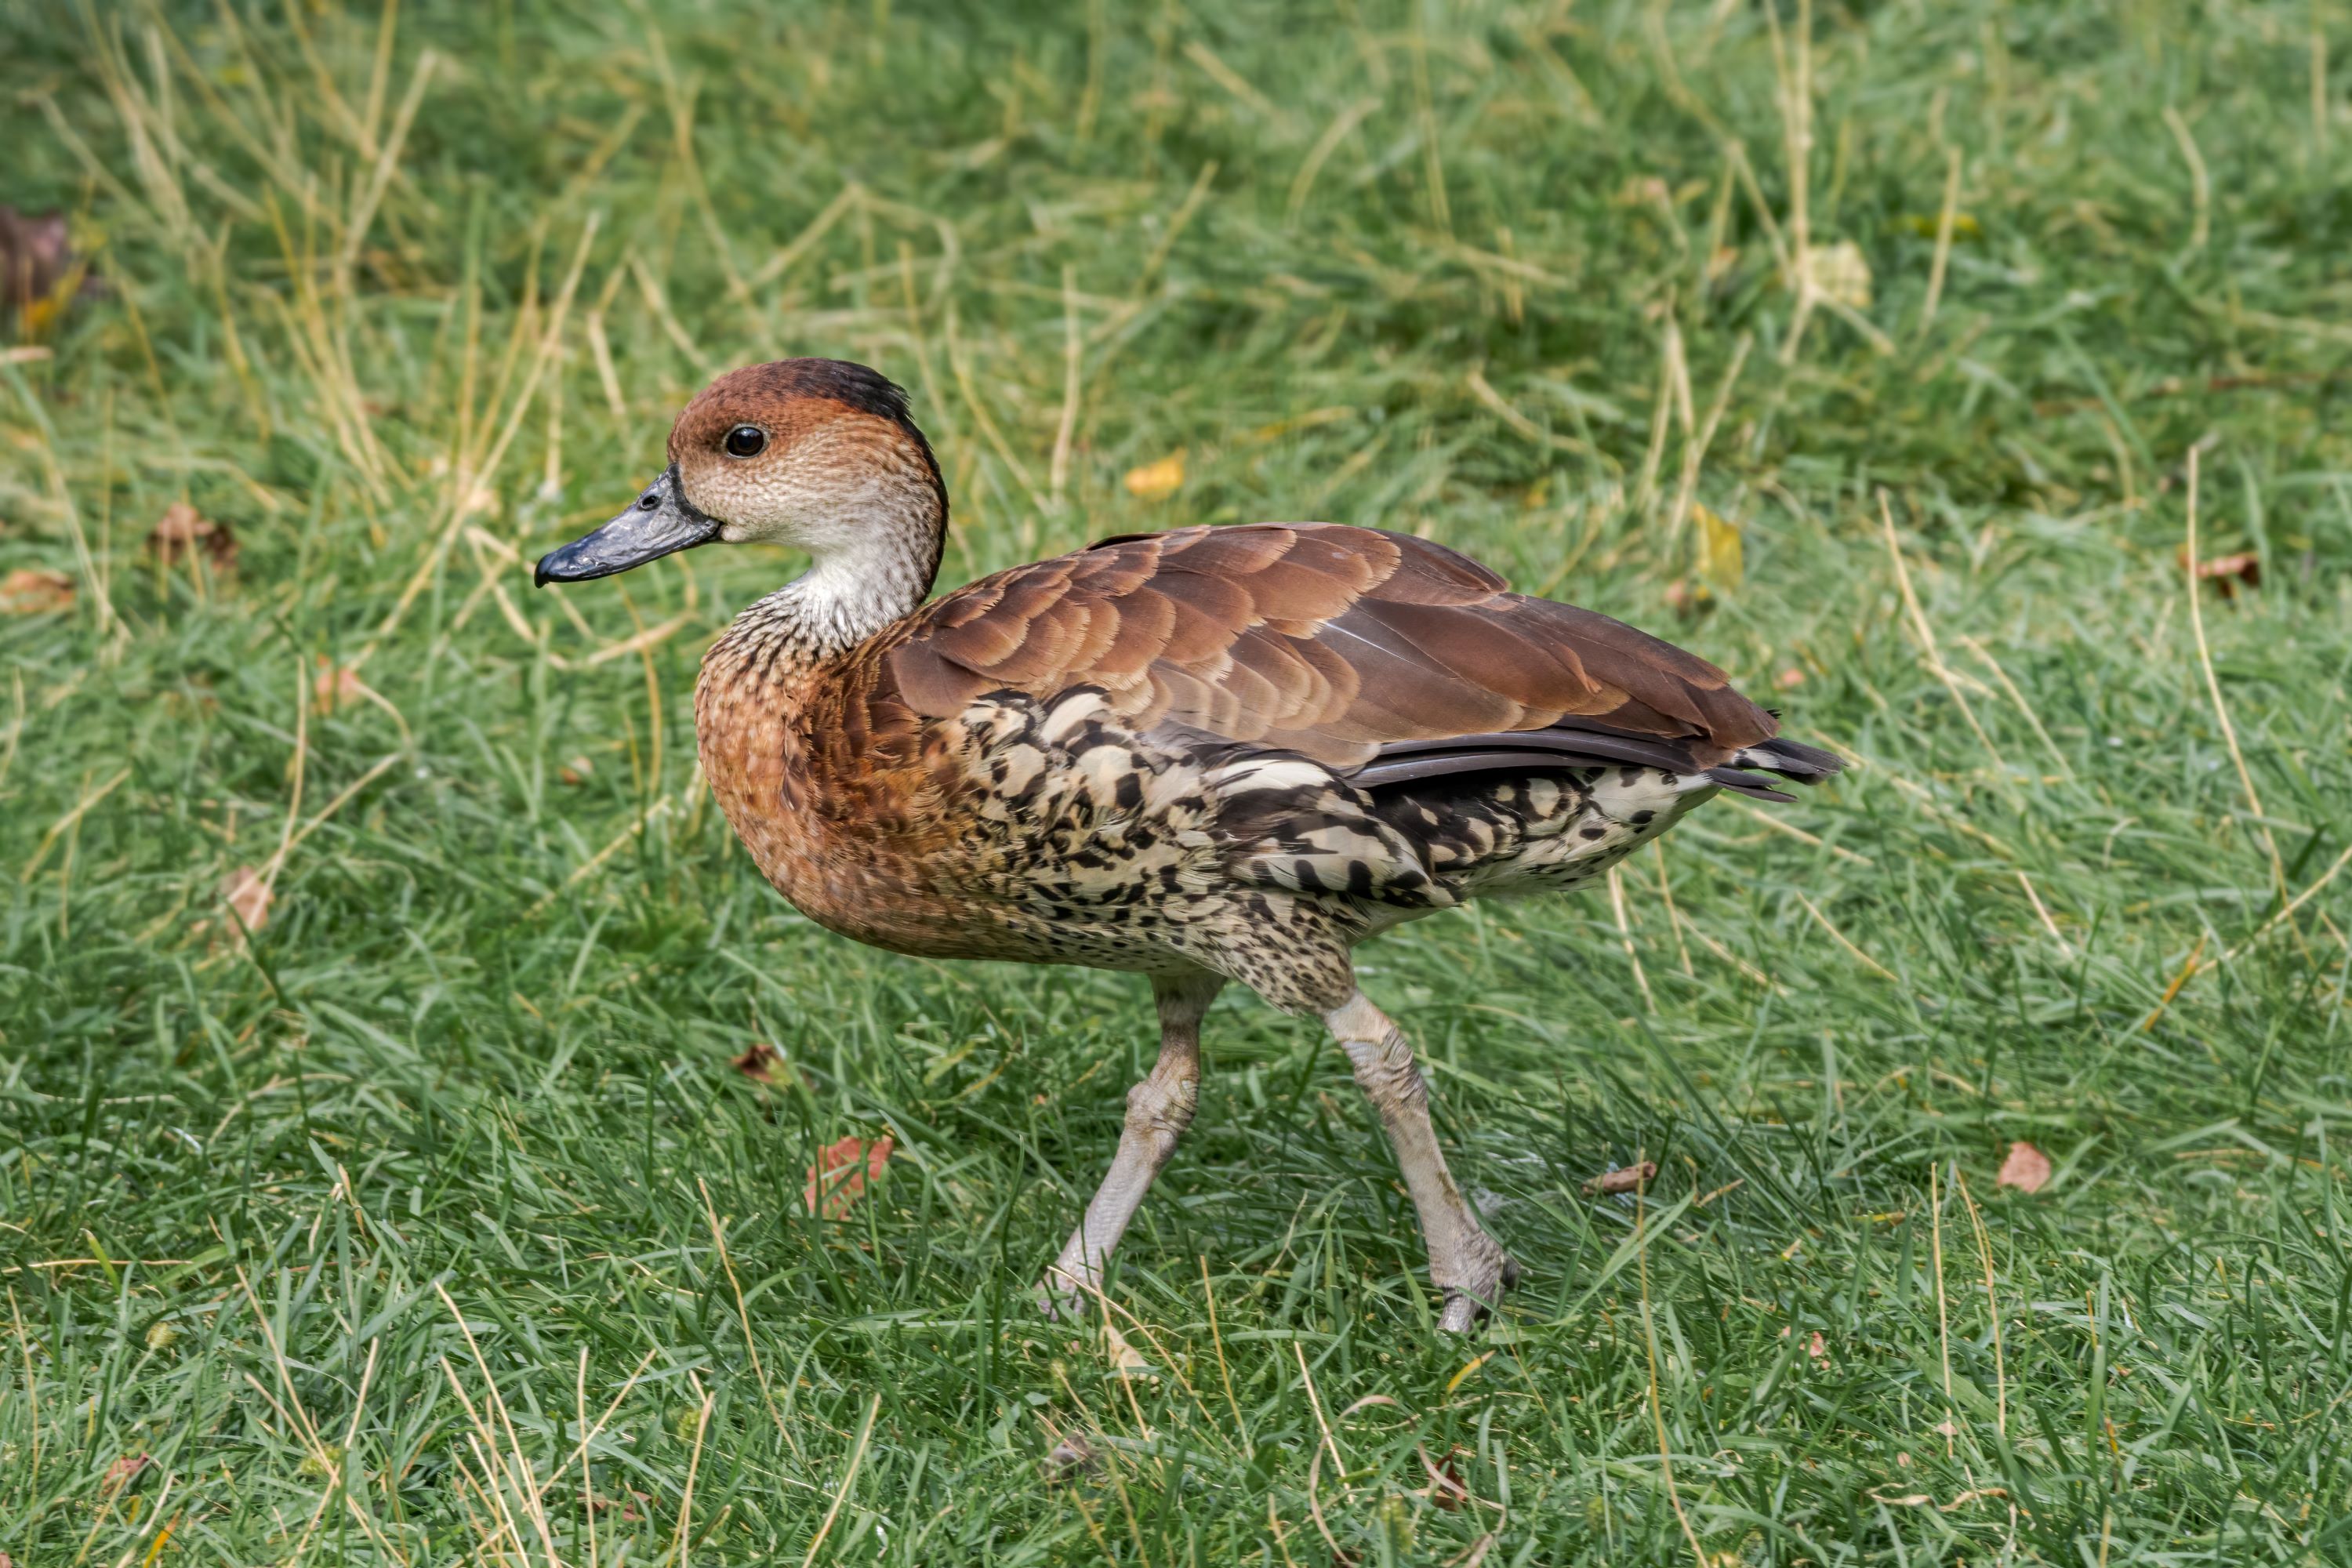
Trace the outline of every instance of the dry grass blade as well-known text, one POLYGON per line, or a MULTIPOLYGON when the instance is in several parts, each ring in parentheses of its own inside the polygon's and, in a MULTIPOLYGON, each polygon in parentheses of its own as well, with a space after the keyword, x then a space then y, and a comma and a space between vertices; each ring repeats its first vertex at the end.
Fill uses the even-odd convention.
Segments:
MULTIPOLYGON (((2326 888, 2352 859, 2352 845, 2348 847, 2301 892, 2290 900, 2240 942, 2201 965, 2196 965, 2196 955, 2192 954, 2190 963, 2198 973, 2231 962, 2252 948, 2281 926, 2290 921, 2294 914, 2326 888)), ((2165 997, 2168 1003, 2178 989, 2177 984, 2165 997)))
POLYGON ((1958 147, 1947 148, 1947 170, 1943 194, 1937 216, 1934 250, 1928 282, 1924 295, 1916 335, 1924 338, 1934 321, 1944 289, 1954 237, 1964 155, 1958 147))
MULTIPOLYGON (((1693 1554, 1694 1568, 1711 1568, 1709 1558, 1682 1501, 1676 1479, 1660 1388, 1657 1340, 1652 1305, 1646 1233, 1648 1212, 1641 1189, 1637 1184, 1635 1226, 1633 1244, 1638 1272, 1639 1299, 1644 1340, 1647 1383, 1647 1398, 1664 1489, 1678 1525, 1693 1554)), ((1649 1161, 1638 1161, 1635 1168, 1654 1167, 1649 1161)))
POLYGON ((1964 1174, 1956 1164, 1953 1169, 1954 1184, 1967 1208, 1979 1255, 1987 1297, 1990 1341, 1996 1377, 1997 1429, 2005 1438, 2007 1432, 2008 1395, 2000 1312, 1990 1239, 1979 1211, 1969 1190, 1964 1174))
POLYGON ((1646 977, 1630 926, 1619 867, 1612 866, 1606 879, 1621 943, 1634 978, 1643 996, 1645 1007, 1652 1015, 1657 1012, 1656 1001, 1646 977))
POLYGON ((1832 844, 1796 826, 1780 816, 1744 800, 1734 799, 1720 804, 1728 804, 1771 830, 1824 850, 1832 856, 1847 863, 1869 867, 1874 864, 1869 858, 1838 845, 1832 844))
POLYGON ((758 1346, 740 1285, 726 1244, 724 1232, 707 1184, 698 1176, 697 1187, 701 1196, 713 1243, 729 1282, 748 1354, 751 1362, 761 1396, 778 1432, 799 1461, 805 1465, 805 1457, 778 1408, 758 1346))
POLYGON ((801 1564, 801 1568, 809 1568, 814 1562, 855 1483, 865 1459, 882 1394, 877 1393, 870 1398, 855 1438, 851 1455, 840 1483, 801 1564))
POLYGON ((1916 594, 1892 519, 1887 493, 1882 489, 1877 497, 1887 551, 1894 569, 1903 604, 1925 665, 1947 690, 1971 731, 1997 768, 2006 771, 2007 765, 1978 720, 1956 676, 1942 658, 1935 636, 1916 594))
MULTIPOLYGON (((691 1541, 694 1492, 714 1401, 713 1395, 702 1388, 698 1379, 689 1378, 698 1400, 695 1430, 672 1547, 667 1559, 680 1568, 686 1568, 691 1541)), ((556 1568, 551 1550, 551 1568, 556 1568)))
POLYGON ((2185 595, 2203 681, 2226 746, 2269 858, 2276 897, 2284 904, 2289 896, 2284 863, 2267 823, 2267 815, 2244 757, 2215 668, 2205 630, 2197 567, 2200 558, 2199 543, 2200 452, 2192 446, 2187 458, 2185 595))
POLYGON ((1891 982, 1900 984, 1900 977, 1870 956, 1845 936, 1811 900, 1800 891, 1791 894, 1821 928, 1836 944, 1870 971, 1891 982))

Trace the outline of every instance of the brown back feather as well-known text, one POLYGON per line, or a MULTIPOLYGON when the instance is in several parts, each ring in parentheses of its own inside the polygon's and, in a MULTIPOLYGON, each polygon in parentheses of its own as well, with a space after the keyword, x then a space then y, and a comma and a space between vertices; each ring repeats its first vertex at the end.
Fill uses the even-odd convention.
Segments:
POLYGON ((1208 526, 1107 541, 1088 550, 1001 572, 934 602, 867 652, 870 701, 943 719, 985 693, 1009 689, 1044 698, 1080 685, 1099 686, 1137 729, 1169 722, 1231 740, 1292 749, 1339 768, 1360 766, 1391 743, 1538 730, 1571 718, 1580 730, 1669 740, 1706 769, 1776 732, 1771 716, 1731 689, 1723 672, 1699 658, 1600 614, 1511 593, 1504 580, 1469 558, 1420 538, 1332 523, 1208 526))

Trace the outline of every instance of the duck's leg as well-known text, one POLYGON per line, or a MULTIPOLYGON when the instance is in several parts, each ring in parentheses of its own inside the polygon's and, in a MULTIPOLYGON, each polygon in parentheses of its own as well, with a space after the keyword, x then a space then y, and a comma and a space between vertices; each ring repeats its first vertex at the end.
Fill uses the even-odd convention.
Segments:
POLYGON ((1483 1229, 1450 1174, 1429 1115, 1427 1088, 1403 1034, 1359 991, 1346 1004, 1324 1015, 1326 1024, 1351 1061, 1357 1080, 1379 1110, 1422 1223, 1433 1284, 1444 1293, 1438 1327, 1444 1331, 1465 1331, 1517 1277, 1517 1267, 1483 1229))
POLYGON ((1161 1032, 1160 1050, 1151 1072, 1129 1091, 1124 1127, 1111 1167, 1076 1228, 1047 1274, 1042 1289, 1043 1304, 1050 1315, 1067 1318, 1081 1315, 1087 1297, 1100 1289, 1103 1266, 1193 1117, 1197 1102, 1200 1025, 1207 1008, 1224 983, 1221 977, 1203 973, 1179 978, 1153 977, 1161 1032))

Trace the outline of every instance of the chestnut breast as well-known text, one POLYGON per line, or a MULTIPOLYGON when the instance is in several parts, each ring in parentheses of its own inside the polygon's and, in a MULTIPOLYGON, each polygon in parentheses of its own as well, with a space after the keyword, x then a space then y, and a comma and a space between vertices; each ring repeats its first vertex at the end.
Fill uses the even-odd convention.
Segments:
POLYGON ((936 957, 1016 956, 936 884, 952 827, 938 774, 902 743, 876 746, 872 737, 845 731, 840 698, 857 684, 826 660, 814 666, 723 638, 705 660, 695 697, 698 748, 703 772, 726 817, 763 876, 800 910, 833 931, 893 951, 936 957))

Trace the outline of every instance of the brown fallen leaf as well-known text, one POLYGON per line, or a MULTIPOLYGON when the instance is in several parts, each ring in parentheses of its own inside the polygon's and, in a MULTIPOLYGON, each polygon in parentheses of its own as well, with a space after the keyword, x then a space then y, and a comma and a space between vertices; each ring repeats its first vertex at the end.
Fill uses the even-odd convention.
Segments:
POLYGON ((589 1508, 599 1512, 609 1512, 617 1508, 624 1521, 634 1521, 641 1518, 637 1505, 643 1505, 649 1512, 652 1500, 647 1494, 632 1488, 625 1489, 626 1498, 620 1499, 596 1494, 584 1489, 581 1496, 589 1508))
POLYGON ((1111 1376, 1128 1379, 1157 1377, 1157 1373, 1146 1357, 1135 1349, 1115 1324, 1106 1317, 1102 1324, 1106 1351, 1110 1363, 1111 1376))
POLYGON ((1081 1470, 1091 1470, 1097 1467, 1097 1461, 1094 1449, 1082 1434, 1074 1432, 1060 1438, 1040 1464, 1043 1478, 1049 1483, 1058 1482, 1081 1470))
POLYGON ((28 340, 41 336, 73 300, 103 291, 97 279, 90 276, 89 265, 72 247, 68 220, 61 210, 37 214, 22 213, 13 206, 0 203, 0 300, 18 311, 21 335, 28 340))
POLYGON ((1432 1484, 1425 1489, 1429 1502, 1438 1509, 1451 1510, 1459 1510, 1471 1496, 1461 1477, 1458 1460, 1466 1455, 1465 1450, 1458 1447, 1449 1450, 1444 1458, 1433 1465, 1424 1452, 1418 1455, 1432 1484))
POLYGON ((267 923, 274 894, 270 884, 256 868, 237 868, 223 879, 219 889, 222 896, 246 931, 257 931, 267 923))
POLYGON ((894 1139, 887 1133, 869 1145, 854 1135, 845 1136, 820 1152, 819 1163, 808 1169, 804 1192, 804 1206, 813 1215, 820 1211, 820 1194, 824 1217, 834 1219, 845 1217, 871 1180, 879 1178, 894 1147, 894 1139))
POLYGON ((1611 198, 1612 205, 1623 206, 1647 206, 1672 204, 1672 192, 1667 181, 1654 174, 1629 176, 1611 198))
POLYGON ((1587 1196, 1615 1194, 1635 1191, 1654 1177, 1657 1168, 1654 1162, 1643 1161, 1631 1166, 1611 1171, 1585 1183, 1582 1189, 1587 1196))
MULTIPOLYGON (((2261 580, 2260 557, 2252 552, 2236 552, 2200 561, 2195 567, 2195 575, 2199 580, 2211 584, 2224 599, 2232 599, 2240 584, 2248 588, 2259 587, 2261 580)), ((2186 565, 2187 556, 2185 550, 2178 557, 2186 565)))
POLYGON ((1679 615, 1691 618, 1711 610, 1716 603, 1712 588, 1705 583, 1692 584, 1678 578, 1666 585, 1663 595, 1667 605, 1679 615))
POLYGON ((782 1087, 792 1081, 791 1069, 774 1046, 765 1043, 754 1043, 743 1054, 730 1060, 731 1067, 743 1076, 771 1086, 782 1087))
POLYGON ((577 755, 562 764, 558 775, 561 782, 566 785, 576 786, 583 783, 594 771, 591 760, 583 754, 577 755))
POLYGON ((40 568, 21 568, 9 571, 0 581, 0 613, 14 615, 32 615, 64 612, 73 607, 77 590, 74 579, 63 572, 40 568))
POLYGON ((1997 1177, 1997 1185, 2014 1187, 2030 1194, 2042 1189, 2053 1176, 2053 1167, 2047 1156, 2032 1145, 2022 1141, 2012 1142, 1997 1177))
POLYGON ((321 655, 317 661, 317 671, 313 682, 313 692, 318 710, 323 713, 331 713, 341 708, 354 705, 373 694, 354 668, 335 664, 321 655))
POLYGON ((152 1463, 151 1457, 143 1453, 120 1457, 110 1465, 103 1478, 104 1485, 110 1489, 120 1489, 137 1476, 152 1463))
POLYGON ((225 524, 202 516, 188 501, 177 501, 169 506, 147 536, 149 550, 167 565, 185 560, 201 551, 213 570, 219 573, 235 569, 237 551, 233 531, 225 524))

